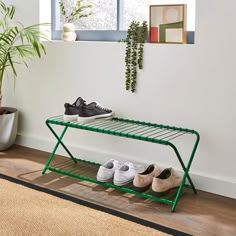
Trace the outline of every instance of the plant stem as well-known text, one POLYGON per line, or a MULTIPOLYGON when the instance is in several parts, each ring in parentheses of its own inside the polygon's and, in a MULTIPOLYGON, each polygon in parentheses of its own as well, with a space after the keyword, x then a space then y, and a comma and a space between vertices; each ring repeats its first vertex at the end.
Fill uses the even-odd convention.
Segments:
POLYGON ((4 73, 6 65, 6 61, 8 60, 5 59, 1 67, 0 74, 0 114, 4 113, 3 112, 2 107, 1 103, 2 105, 2 86, 4 73))

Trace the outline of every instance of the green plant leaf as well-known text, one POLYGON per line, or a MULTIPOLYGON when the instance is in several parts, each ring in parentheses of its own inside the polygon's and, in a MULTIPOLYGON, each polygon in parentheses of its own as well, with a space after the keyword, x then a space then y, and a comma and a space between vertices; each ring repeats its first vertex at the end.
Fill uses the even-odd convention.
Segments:
POLYGON ((59 3, 62 20, 63 23, 72 23, 76 21, 81 18, 87 17, 93 14, 93 13, 94 12, 90 11, 93 7, 93 5, 91 4, 83 4, 84 0, 77 0, 75 5, 72 4, 71 7, 68 7, 66 8, 65 0, 61 0, 59 3))
MULTIPOLYGON (((14 20, 15 10, 15 6, 8 6, 1 0, 0 1, 0 16, 1 14, 0 23, 0 98, 3 79, 6 73, 11 72, 13 76, 15 85, 15 80, 17 76, 16 65, 23 64, 28 67, 27 60, 32 58, 35 56, 41 58, 43 54, 47 54, 44 45, 40 41, 40 39, 46 39, 46 36, 42 34, 39 30, 39 25, 33 25, 26 27, 22 24, 14 20)), ((41 25, 46 25, 45 23, 41 25)))

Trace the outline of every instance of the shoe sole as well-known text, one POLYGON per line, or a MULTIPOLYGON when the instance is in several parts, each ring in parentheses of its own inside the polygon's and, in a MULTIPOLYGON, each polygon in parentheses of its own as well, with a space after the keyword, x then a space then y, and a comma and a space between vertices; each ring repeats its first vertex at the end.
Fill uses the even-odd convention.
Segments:
POLYGON ((112 183, 113 183, 113 178, 109 179, 105 179, 97 178, 97 181, 101 182, 112 183))
POLYGON ((111 117, 114 115, 111 113, 107 114, 104 114, 98 115, 87 117, 83 117, 77 116, 77 121, 80 123, 84 123, 84 122, 93 120, 94 121, 95 119, 106 118, 111 117))
POLYGON ((112 118, 112 114, 104 114, 106 115, 102 114, 104 115, 100 115, 88 117, 80 117, 77 115, 64 115, 64 121, 69 122, 76 122, 84 124, 87 123, 93 122, 97 119, 106 118, 110 118, 108 117, 112 118))
POLYGON ((78 115, 64 115, 64 121, 69 122, 77 121, 78 117, 78 115))
POLYGON ((149 189, 151 185, 150 183, 149 185, 148 185, 144 187, 139 187, 133 186, 132 189, 137 192, 143 192, 149 189))
POLYGON ((130 180, 126 182, 120 182, 114 181, 114 184, 121 187, 126 187, 130 186, 131 183, 132 185, 133 180, 134 179, 130 180))
POLYGON ((156 192, 153 190, 151 190, 151 194, 157 197, 161 197, 167 195, 171 192, 176 190, 180 187, 178 186, 179 187, 175 187, 162 192, 156 192))

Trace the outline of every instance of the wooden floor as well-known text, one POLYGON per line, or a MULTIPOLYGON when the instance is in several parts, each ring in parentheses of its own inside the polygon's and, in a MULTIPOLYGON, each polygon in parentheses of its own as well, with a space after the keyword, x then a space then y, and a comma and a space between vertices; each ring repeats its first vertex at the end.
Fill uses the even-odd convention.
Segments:
MULTIPOLYGON (((195 195, 188 188, 179 201, 175 213, 171 213, 169 205, 164 204, 125 193, 112 189, 103 187, 96 184, 80 180, 48 171, 43 176, 41 172, 49 156, 48 153, 16 145, 6 152, 0 152, 0 173, 14 177, 58 191, 101 205, 139 217, 159 224, 195 235, 206 236, 216 235, 217 236, 236 236, 236 200, 200 191, 195 195)), ((70 159, 64 157, 56 156, 53 160, 52 165, 61 166, 68 169, 76 167, 70 159)), ((93 170, 87 170, 88 173, 93 170)))

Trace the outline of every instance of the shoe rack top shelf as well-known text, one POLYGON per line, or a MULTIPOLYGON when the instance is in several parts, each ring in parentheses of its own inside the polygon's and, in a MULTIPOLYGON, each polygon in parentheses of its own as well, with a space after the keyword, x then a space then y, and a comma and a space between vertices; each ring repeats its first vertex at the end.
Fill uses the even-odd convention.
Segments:
POLYGON ((96 132, 109 134, 124 137, 136 139, 160 144, 173 146, 170 141, 175 139, 186 134, 195 134, 199 140, 199 134, 194 130, 184 128, 180 128, 172 126, 163 125, 152 123, 138 121, 120 118, 105 118, 97 119, 92 122, 84 124, 75 121, 73 122, 68 122, 64 121, 63 115, 52 117, 46 120, 47 125, 48 123, 55 124, 70 127, 92 131, 96 132))

